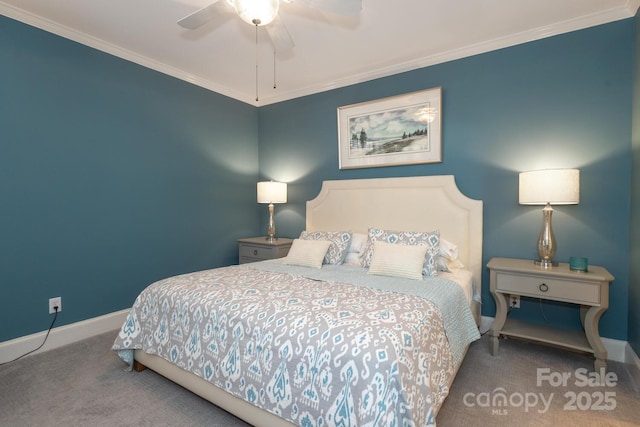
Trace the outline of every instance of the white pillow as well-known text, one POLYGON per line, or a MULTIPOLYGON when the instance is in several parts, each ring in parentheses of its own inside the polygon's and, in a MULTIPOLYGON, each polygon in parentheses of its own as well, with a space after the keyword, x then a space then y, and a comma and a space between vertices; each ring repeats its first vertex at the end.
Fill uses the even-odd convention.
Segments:
POLYGON ((325 256, 331 244, 331 241, 321 240, 308 240, 294 239, 287 256, 283 260, 283 264, 302 266, 317 268, 321 268, 325 256))
POLYGON ((441 237, 440 242, 438 255, 436 258, 437 271, 448 272, 454 272, 459 269, 464 268, 464 264, 458 260, 458 247, 451 242, 441 237))
POLYGON ((349 248, 348 253, 355 253, 359 254, 363 252, 368 239, 368 235, 363 233, 353 233, 352 236, 351 244, 349 248))
POLYGON ((344 262, 342 263, 346 265, 357 266, 361 266, 361 263, 360 254, 355 252, 348 252, 346 256, 344 262))
POLYGON ((441 237, 440 242, 439 251, 439 255, 451 261, 458 259, 458 247, 453 243, 441 237))
POLYGON ((365 248, 368 238, 367 234, 359 233, 353 233, 350 245, 343 263, 346 264, 356 266, 361 266, 361 260, 360 258, 365 248))
POLYGON ((375 241, 368 274, 380 275, 412 279, 417 280, 422 280, 423 276, 423 266, 428 247, 421 245, 415 245, 393 244, 380 241, 375 241))

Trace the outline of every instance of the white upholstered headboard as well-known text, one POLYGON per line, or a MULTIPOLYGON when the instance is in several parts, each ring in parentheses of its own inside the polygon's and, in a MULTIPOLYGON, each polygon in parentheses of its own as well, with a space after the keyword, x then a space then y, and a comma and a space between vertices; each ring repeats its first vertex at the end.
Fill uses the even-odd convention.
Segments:
POLYGON ((460 192, 452 175, 324 181, 320 193, 306 204, 306 229, 310 231, 337 231, 348 230, 365 234, 369 226, 387 229, 414 231, 428 231, 440 229, 441 237, 459 246, 459 258, 472 273, 476 286, 480 289, 482 272, 483 202, 469 198, 460 192))

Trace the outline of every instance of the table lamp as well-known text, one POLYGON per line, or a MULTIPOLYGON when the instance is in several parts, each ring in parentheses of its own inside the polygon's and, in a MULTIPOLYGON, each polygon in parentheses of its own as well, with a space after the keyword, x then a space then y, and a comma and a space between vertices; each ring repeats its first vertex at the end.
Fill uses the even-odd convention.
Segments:
POLYGON ((546 205, 543 209, 543 224, 537 245, 539 260, 534 261, 545 269, 558 264, 553 261, 557 248, 556 240, 552 228, 552 216, 553 210, 551 205, 579 204, 579 169, 548 169, 542 170, 523 172, 519 174, 519 203, 526 205, 546 205))
POLYGON ((267 228, 267 240, 271 242, 277 240, 275 223, 274 218, 274 203, 287 203, 287 184, 285 183, 271 181, 257 182, 257 203, 268 203, 269 216, 269 220, 267 228))

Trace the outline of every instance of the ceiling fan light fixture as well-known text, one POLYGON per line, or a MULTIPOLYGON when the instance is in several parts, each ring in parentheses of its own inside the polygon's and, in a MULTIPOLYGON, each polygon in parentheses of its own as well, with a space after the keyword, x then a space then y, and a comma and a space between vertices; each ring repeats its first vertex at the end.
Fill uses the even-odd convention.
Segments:
POLYGON ((233 5, 238 15, 246 22, 253 25, 261 26, 269 24, 277 15, 279 7, 279 0, 233 0, 233 5))

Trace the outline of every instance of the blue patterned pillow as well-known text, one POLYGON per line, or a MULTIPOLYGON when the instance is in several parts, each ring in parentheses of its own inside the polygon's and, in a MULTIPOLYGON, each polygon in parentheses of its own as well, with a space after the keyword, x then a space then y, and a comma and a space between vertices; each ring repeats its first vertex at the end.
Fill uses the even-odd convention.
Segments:
POLYGON ((375 241, 381 241, 393 244, 415 245, 428 246, 423 267, 423 274, 426 276, 437 276, 437 267, 436 260, 439 252, 440 230, 426 232, 396 231, 385 230, 371 227, 368 231, 368 240, 361 258, 362 267, 369 268, 373 254, 375 241))
POLYGON ((326 254, 324 259, 323 264, 342 264, 346 256, 352 237, 352 232, 334 232, 322 231, 312 232, 304 231, 300 234, 299 238, 303 240, 325 240, 331 242, 329 249, 326 254))

